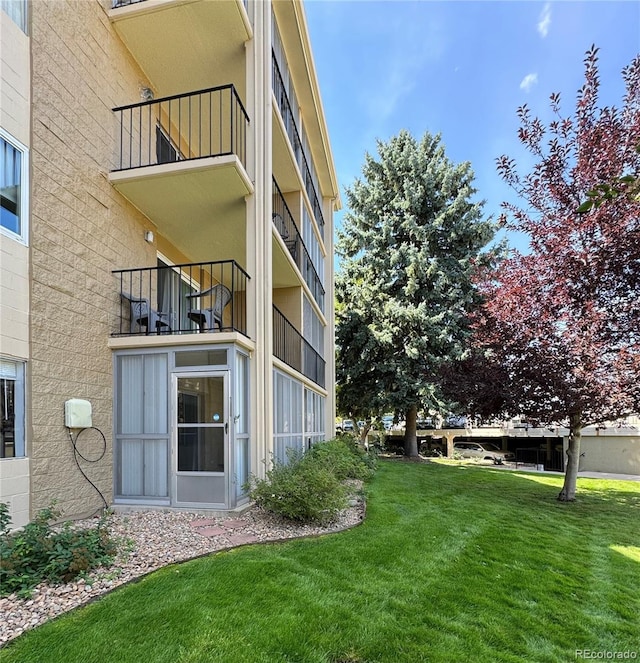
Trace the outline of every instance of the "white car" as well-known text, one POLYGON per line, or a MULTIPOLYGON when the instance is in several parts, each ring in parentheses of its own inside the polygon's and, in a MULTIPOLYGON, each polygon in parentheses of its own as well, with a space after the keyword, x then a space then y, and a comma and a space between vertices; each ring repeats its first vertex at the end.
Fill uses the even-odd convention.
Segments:
POLYGON ((381 419, 382 422, 384 427, 385 431, 390 431, 393 425, 393 419, 394 419, 393 415, 384 415, 381 419))
POLYGON ((502 464, 506 461, 515 461, 515 453, 508 451, 504 451, 495 444, 490 442, 454 442, 454 452, 458 453, 464 458, 476 458, 484 460, 489 460, 496 464, 502 464))

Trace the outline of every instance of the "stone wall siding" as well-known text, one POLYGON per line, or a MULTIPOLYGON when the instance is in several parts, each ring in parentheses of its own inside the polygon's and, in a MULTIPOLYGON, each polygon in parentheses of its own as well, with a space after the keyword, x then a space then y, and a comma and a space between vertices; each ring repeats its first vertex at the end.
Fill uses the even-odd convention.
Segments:
MULTIPOLYGON (((32 253, 31 436, 32 514, 55 499, 66 517, 86 515, 102 505, 101 499, 76 468, 68 432, 64 425, 64 402, 71 398, 84 398, 92 403, 93 423, 105 436, 108 450, 100 462, 82 466, 110 504, 112 497, 113 466, 112 447, 112 354, 107 345, 120 305, 113 269, 155 265, 155 248, 143 241, 144 228, 154 229, 150 222, 125 200, 108 182, 108 172, 113 168, 116 150, 116 125, 112 107, 140 101, 140 86, 149 84, 110 25, 107 13, 108 3, 96 0, 31 2, 33 94, 31 249, 32 253)), ((93 458, 100 452, 101 438, 94 430, 81 436, 80 451, 93 458)))

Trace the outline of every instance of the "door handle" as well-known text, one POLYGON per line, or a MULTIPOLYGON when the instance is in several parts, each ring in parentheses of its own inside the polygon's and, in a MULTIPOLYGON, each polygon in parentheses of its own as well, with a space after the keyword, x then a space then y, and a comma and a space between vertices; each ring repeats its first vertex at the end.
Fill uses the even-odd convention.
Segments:
POLYGON ((225 434, 228 434, 228 422, 225 422, 225 434))

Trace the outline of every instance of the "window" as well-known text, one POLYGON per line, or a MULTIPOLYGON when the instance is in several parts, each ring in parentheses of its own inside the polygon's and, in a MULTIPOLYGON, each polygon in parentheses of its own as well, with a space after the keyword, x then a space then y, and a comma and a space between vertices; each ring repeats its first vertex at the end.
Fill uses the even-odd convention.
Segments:
POLYGON ((182 154, 166 132, 165 132, 160 125, 156 125, 156 156, 158 164, 170 163, 178 161, 183 158, 182 154))
POLYGON ((0 10, 1 8, 26 35, 27 33, 27 0, 0 0, 0 10))
POLYGON ((299 451, 303 451, 303 391, 302 384, 278 371, 274 371, 274 460, 283 463, 287 461, 287 448, 292 448, 299 451))
POLYGON ((13 458, 25 456, 24 416, 25 410, 24 363, 0 359, 0 458, 13 458))
POLYGON ((233 417, 235 428, 235 474, 234 479, 236 487, 236 499, 245 497, 244 486, 250 477, 250 435, 249 431, 250 421, 249 393, 250 389, 249 378, 249 358, 245 355, 238 352, 236 358, 235 393, 233 417))
POLYGON ((325 398, 319 394, 308 389, 305 389, 305 440, 308 449, 315 442, 323 441, 327 439, 325 432, 324 415, 325 398))
POLYGON ((306 282, 310 289, 314 298, 324 313, 324 259, 320 245, 313 229, 311 218, 307 210, 306 205, 303 208, 303 241, 307 250, 303 260, 302 272, 306 282))
POLYGON ((304 387, 301 383, 278 371, 274 371, 274 460, 283 463, 287 461, 287 449, 292 448, 298 451, 305 451, 315 442, 326 440, 325 421, 325 397, 304 387))
POLYGON ((324 325, 313 308, 306 295, 303 300, 303 313, 304 317, 303 322, 304 337, 322 358, 324 355, 324 325))
POLYGON ((169 497, 169 442, 167 370, 168 358, 166 354, 128 354, 117 357, 115 389, 116 406, 115 431, 115 458, 116 468, 115 489, 116 497, 163 500, 169 497))
POLYGON ((26 243, 27 237, 27 175, 28 171, 27 154, 27 149, 0 129, 0 229, 6 234, 26 243))
POLYGON ((158 310, 168 315, 170 321, 171 329, 175 331, 190 331, 198 329, 198 324, 188 317, 189 307, 187 296, 194 293, 198 289, 198 284, 185 273, 181 272, 180 268, 173 265, 163 256, 157 259, 158 273, 157 305, 158 310))

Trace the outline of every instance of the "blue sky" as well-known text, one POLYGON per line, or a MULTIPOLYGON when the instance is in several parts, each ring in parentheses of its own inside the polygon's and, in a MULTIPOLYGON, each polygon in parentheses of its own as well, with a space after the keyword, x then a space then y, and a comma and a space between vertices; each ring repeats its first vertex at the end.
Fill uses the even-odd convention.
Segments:
MULTIPOLYGON (((532 163, 517 140, 517 108, 525 102, 543 120, 549 119, 549 94, 560 91, 564 113, 573 114, 577 92, 584 80, 583 54, 594 42, 600 49, 601 105, 621 105, 624 88, 620 72, 640 50, 640 1, 517 1, 306 0, 305 8, 335 163, 342 191, 360 175, 365 152, 376 153, 376 139, 387 140, 405 128, 418 138, 426 132, 441 133, 448 157, 455 162, 470 161, 475 172, 478 197, 486 201, 485 214, 499 214, 502 200, 515 200, 513 192, 500 180, 495 167, 495 158, 506 153, 524 166, 532 163)), ((521 249, 527 245, 523 238, 511 235, 511 244, 521 249)), ((335 215, 340 224, 343 212, 335 215)))

